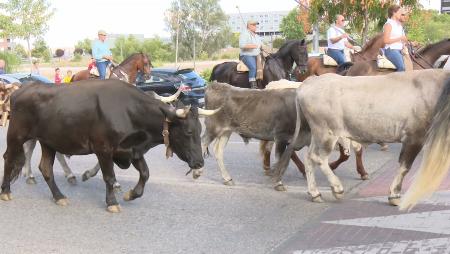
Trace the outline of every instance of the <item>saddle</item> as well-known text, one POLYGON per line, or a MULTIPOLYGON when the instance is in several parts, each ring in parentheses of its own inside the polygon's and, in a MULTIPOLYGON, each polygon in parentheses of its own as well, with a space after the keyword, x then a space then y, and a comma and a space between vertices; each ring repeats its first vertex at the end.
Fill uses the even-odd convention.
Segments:
MULTIPOLYGON (((359 46, 355 46, 355 49, 351 49, 347 48, 344 49, 345 58, 346 62, 352 62, 351 55, 353 53, 361 51, 361 49, 359 46)), ((331 57, 330 56, 326 54, 326 49, 325 52, 323 55, 323 64, 326 66, 338 66, 337 62, 331 57)))
MULTIPOLYGON (((377 65, 379 69, 391 69, 396 70, 396 68, 394 64, 389 60, 388 60, 384 54, 384 50, 380 48, 380 55, 377 56, 377 65)), ((403 59, 405 67, 405 71, 408 71, 413 70, 413 65, 410 56, 409 51, 407 47, 404 47, 402 50, 403 59)))
MULTIPOLYGON (((262 80, 263 78, 263 73, 265 61, 266 57, 264 56, 262 52, 256 58, 256 65, 257 69, 256 78, 258 80, 262 80)), ((240 60, 236 68, 237 71, 242 73, 243 72, 248 72, 249 70, 249 69, 242 60, 240 60)))

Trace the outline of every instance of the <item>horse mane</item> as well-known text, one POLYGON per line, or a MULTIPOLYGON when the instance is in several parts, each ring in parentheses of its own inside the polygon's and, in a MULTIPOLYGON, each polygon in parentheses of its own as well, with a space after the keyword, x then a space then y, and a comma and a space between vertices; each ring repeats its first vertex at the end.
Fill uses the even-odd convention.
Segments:
POLYGON ((383 33, 379 33, 376 35, 366 43, 365 44, 362 49, 361 52, 363 52, 373 47, 374 43, 375 44, 381 37, 382 39, 383 33))
POLYGON ((442 44, 446 42, 449 42, 450 40, 450 38, 445 38, 447 39, 444 39, 440 41, 435 43, 429 44, 423 47, 418 50, 417 51, 418 54, 425 54, 427 51, 436 46, 438 46, 439 49, 440 44, 442 44))
POLYGON ((128 57, 123 61, 119 64, 121 65, 125 65, 132 61, 132 59, 135 59, 133 58, 137 56, 135 55, 139 55, 142 54, 144 57, 144 53, 142 52, 138 52, 140 53, 134 53, 128 57))

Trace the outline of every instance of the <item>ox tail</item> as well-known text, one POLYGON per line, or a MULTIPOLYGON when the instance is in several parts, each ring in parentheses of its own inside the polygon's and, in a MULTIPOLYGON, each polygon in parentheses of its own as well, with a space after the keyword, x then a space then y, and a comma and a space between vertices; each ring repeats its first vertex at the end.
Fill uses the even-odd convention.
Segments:
POLYGON ((450 78, 445 85, 442 93, 435 108, 434 116, 429 130, 428 131, 424 149, 424 154, 421 166, 415 177, 413 182, 401 202, 400 207, 401 210, 407 209, 409 210, 421 199, 429 196, 438 189, 441 183, 446 176, 450 168, 450 78))
POLYGON ((299 97, 297 91, 297 95, 294 101, 295 101, 296 110, 297 114, 296 119, 296 125, 293 137, 291 141, 284 152, 283 153, 277 163, 275 168, 275 172, 274 176, 276 181, 280 181, 282 176, 288 165, 291 157, 296 145, 296 141, 298 138, 300 132, 301 126, 301 111, 299 97))

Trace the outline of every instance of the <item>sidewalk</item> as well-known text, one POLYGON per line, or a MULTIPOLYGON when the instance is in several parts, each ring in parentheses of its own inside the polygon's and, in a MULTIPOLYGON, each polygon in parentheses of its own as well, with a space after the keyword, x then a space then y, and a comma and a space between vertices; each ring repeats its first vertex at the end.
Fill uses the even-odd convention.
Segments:
MULTIPOLYGON (((450 253, 450 175, 446 178, 439 191, 434 194, 432 198, 423 201, 408 213, 399 211, 397 207, 390 206, 386 203, 390 184, 397 170, 397 160, 391 160, 379 170, 380 174, 373 179, 363 184, 343 201, 334 204, 314 221, 309 224, 273 251, 276 253, 390 253, 450 253)), ((420 163, 415 163, 412 170, 408 175, 403 184, 403 191, 407 190, 420 163)))

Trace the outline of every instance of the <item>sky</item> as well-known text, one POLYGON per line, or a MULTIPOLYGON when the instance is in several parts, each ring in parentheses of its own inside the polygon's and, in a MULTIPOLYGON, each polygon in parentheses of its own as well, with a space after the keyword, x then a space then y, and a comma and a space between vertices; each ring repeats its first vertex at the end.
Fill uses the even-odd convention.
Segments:
MULTIPOLYGON (((93 39, 97 37, 97 31, 101 29, 106 30, 107 33, 122 34, 143 34, 147 37, 152 37, 156 35, 163 37, 169 36, 164 21, 165 12, 169 7, 171 0, 79 0, 75 1, 61 0, 47 0, 56 11, 49 23, 49 29, 43 38, 51 48, 72 48, 77 42, 87 38, 93 39)), ((220 5, 226 14, 238 13, 237 5, 241 13, 263 11, 288 11, 296 7, 296 2, 291 0, 219 0, 220 5)), ((421 0, 422 4, 427 7, 438 9, 440 5, 440 0, 421 0)))

